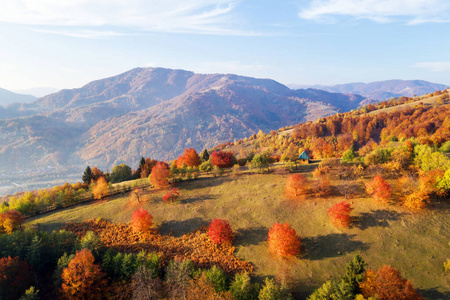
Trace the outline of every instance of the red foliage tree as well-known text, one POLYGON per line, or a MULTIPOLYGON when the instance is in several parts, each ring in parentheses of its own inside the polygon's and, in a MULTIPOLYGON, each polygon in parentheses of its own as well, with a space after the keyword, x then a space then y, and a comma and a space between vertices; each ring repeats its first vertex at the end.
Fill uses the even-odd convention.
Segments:
POLYGON ((364 297, 376 296, 379 300, 416 300, 423 299, 412 286, 410 282, 402 277, 399 271, 389 266, 384 266, 375 273, 373 270, 366 271, 363 281, 360 284, 361 291, 364 297))
POLYGON ((33 279, 31 269, 27 263, 22 261, 17 257, 12 258, 10 257, 6 257, 0 258, 0 299, 18 299, 31 284, 33 279))
POLYGON ((231 243, 234 237, 230 224, 227 220, 218 219, 214 219, 209 225, 208 230, 208 235, 213 243, 220 244, 220 243, 229 242, 231 243))
POLYGON ((169 202, 169 201, 173 202, 177 200, 179 196, 179 189, 177 188, 173 188, 172 190, 165 194, 162 198, 164 202, 169 202))
POLYGON ((155 166, 153 168, 151 172, 150 179, 152 184, 157 188, 164 188, 168 186, 169 184, 168 178, 170 174, 170 171, 167 164, 163 162, 157 162, 155 166))
POLYGON ((343 201, 331 207, 328 211, 328 213, 330 217, 333 224, 338 227, 342 226, 343 227, 348 228, 351 223, 351 219, 350 214, 353 209, 350 204, 346 203, 343 201))
POLYGON ((309 180, 303 175, 298 174, 294 174, 287 179, 286 184, 285 191, 287 196, 292 199, 297 199, 307 194, 310 190, 311 185, 309 180))
POLYGON ((283 224, 275 223, 269 230, 268 239, 269 251, 279 256, 293 256, 297 255, 300 251, 301 246, 301 242, 299 236, 297 236, 296 231, 287 223, 283 224))
POLYGON ((147 210, 140 208, 133 213, 132 218, 132 223, 131 225, 134 231, 142 232, 146 232, 149 230, 153 223, 152 221, 153 217, 149 214, 147 210))
POLYGON ((178 168, 185 166, 195 167, 200 166, 201 162, 200 158, 194 148, 187 148, 189 149, 184 149, 184 153, 180 156, 177 158, 176 163, 178 168))
POLYGON ((23 224, 24 220, 24 219, 21 213, 16 210, 9 210, 0 214, 0 234, 3 233, 10 233, 12 232, 23 224))
POLYGON ((101 271, 100 265, 94 264, 94 257, 89 249, 84 249, 77 252, 74 258, 69 263, 67 268, 63 269, 61 276, 62 282, 62 286, 61 291, 65 299, 100 299, 102 294, 102 290, 105 286, 105 282, 103 279, 104 274, 101 271))
POLYGON ((214 151, 212 154, 212 159, 211 164, 219 168, 228 168, 232 167, 233 163, 233 157, 234 153, 232 152, 218 151, 214 151))
POLYGON ((366 182, 365 187, 366 185, 366 192, 376 200, 379 202, 386 203, 389 198, 391 195, 391 188, 389 184, 385 181, 381 175, 378 175, 373 178, 373 180, 366 182))

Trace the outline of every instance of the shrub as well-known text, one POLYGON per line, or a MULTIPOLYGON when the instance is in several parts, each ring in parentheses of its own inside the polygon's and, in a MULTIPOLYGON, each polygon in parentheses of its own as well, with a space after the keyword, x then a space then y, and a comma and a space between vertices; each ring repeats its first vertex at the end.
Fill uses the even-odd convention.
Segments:
POLYGON ((233 240, 234 236, 231 227, 230 223, 226 220, 219 219, 215 219, 209 224, 208 231, 208 235, 213 243, 217 244, 226 243, 224 242, 231 243, 233 240))
POLYGON ((147 210, 140 208, 133 213, 132 218, 132 223, 131 225, 134 231, 146 232, 149 231, 149 230, 153 223, 152 224, 152 219, 153 217, 149 214, 147 210))
POLYGON ((366 185, 366 192, 371 196, 377 201, 379 202, 386 203, 389 198, 390 198, 391 194, 391 188, 389 184, 385 181, 381 175, 378 175, 373 178, 373 180, 366 182, 365 187, 366 185))
POLYGON ((300 253, 301 242, 300 239, 297 235, 295 230, 287 223, 283 224, 276 223, 269 229, 268 238, 269 250, 270 252, 279 256, 294 256, 300 253))
POLYGON ((337 227, 342 227, 347 228, 349 227, 351 223, 351 219, 350 214, 353 209, 350 204, 344 202, 344 201, 339 203, 338 203, 331 207, 328 211, 328 213, 331 219, 331 222, 337 227))
POLYGON ((77 252, 74 258, 69 263, 68 267, 63 270, 61 277, 63 282, 61 291, 66 299, 97 299, 101 298, 102 289, 105 285, 105 281, 103 279, 104 274, 102 273, 99 265, 94 264, 94 258, 90 250, 84 249, 77 252))
POLYGON ((212 158, 211 162, 213 167, 217 167, 222 169, 225 168, 229 168, 233 166, 233 162, 234 154, 231 152, 218 151, 214 151, 212 154, 212 158))
POLYGON ((167 203, 168 201, 173 202, 177 200, 179 196, 179 189, 177 188, 173 188, 172 190, 165 194, 162 198, 163 201, 167 203))
POLYGON ((294 174, 289 177, 286 182, 286 186, 285 191, 287 196, 292 199, 297 199, 304 195, 306 195, 310 190, 310 183, 308 179, 303 175, 298 174, 294 174))

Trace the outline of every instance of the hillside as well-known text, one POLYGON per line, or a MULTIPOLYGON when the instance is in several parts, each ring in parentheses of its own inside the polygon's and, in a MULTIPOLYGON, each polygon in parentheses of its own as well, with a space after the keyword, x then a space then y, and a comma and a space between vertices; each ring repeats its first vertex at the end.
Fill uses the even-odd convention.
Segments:
POLYGON ((141 156, 151 156, 157 159, 173 159, 187 147, 203 148, 256 133, 260 130, 271 130, 358 107, 363 98, 356 95, 345 95, 314 90, 301 90, 293 91, 281 84, 269 79, 258 79, 233 75, 214 74, 210 75, 192 73, 187 71, 156 68, 137 68, 116 76, 92 82, 79 89, 65 90, 41 98, 32 103, 11 108, 3 111, 3 118, 0 122, 0 160, 5 163, 0 166, 0 173, 10 170, 23 170, 43 167, 62 168, 75 165, 81 168, 87 164, 96 165, 103 169, 111 168, 119 161, 134 166, 141 156), (30 160, 23 159, 30 156, 30 160))
POLYGON ((2 106, 6 106, 15 103, 28 103, 33 101, 36 100, 36 97, 30 95, 15 93, 5 89, 0 88, 0 111, 6 108, 2 107, 2 106))
POLYGON ((421 80, 388 80, 384 81, 380 81, 368 83, 364 83, 360 82, 356 83, 340 84, 332 86, 320 85, 305 86, 303 85, 287 85, 292 88, 311 88, 318 89, 330 92, 349 94, 358 94, 363 96, 366 98, 381 101, 389 99, 389 98, 405 96, 410 97, 426 94, 438 90, 442 90, 448 87, 448 85, 433 83, 421 80))

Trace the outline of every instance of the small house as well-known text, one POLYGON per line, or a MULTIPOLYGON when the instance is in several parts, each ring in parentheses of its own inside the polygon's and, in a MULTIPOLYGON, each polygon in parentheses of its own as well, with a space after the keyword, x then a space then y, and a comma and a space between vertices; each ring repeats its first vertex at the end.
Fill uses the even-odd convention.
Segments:
POLYGON ((310 159, 306 151, 304 151, 300 154, 299 159, 299 160, 305 163, 309 164, 310 160, 310 159))

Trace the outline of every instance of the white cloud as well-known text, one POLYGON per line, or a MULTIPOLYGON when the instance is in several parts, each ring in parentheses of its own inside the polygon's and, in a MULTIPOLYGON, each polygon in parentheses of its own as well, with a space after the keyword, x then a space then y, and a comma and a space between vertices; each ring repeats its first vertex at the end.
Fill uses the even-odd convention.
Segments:
POLYGON ((299 12, 299 16, 304 19, 319 20, 324 20, 334 16, 350 16, 359 19, 369 19, 381 23, 397 21, 405 22, 411 25, 430 22, 450 22, 450 2, 447 0, 313 0, 308 7, 303 9, 299 12))
MULTIPOLYGON (((64 27, 56 31, 60 34, 65 33, 67 28, 78 27, 99 27, 103 26, 124 27, 147 31, 172 32, 188 32, 206 34, 246 34, 232 28, 234 20, 231 15, 239 0, 113 0, 2 0, 0 12, 0 22, 33 25, 64 27)), ((78 35, 87 35, 82 29, 78 35)), ((75 34, 72 29, 68 34, 75 34)))
POLYGON ((450 61, 446 61, 442 62, 420 62, 415 64, 414 67, 427 69, 428 70, 433 72, 437 72, 450 71, 450 61))

